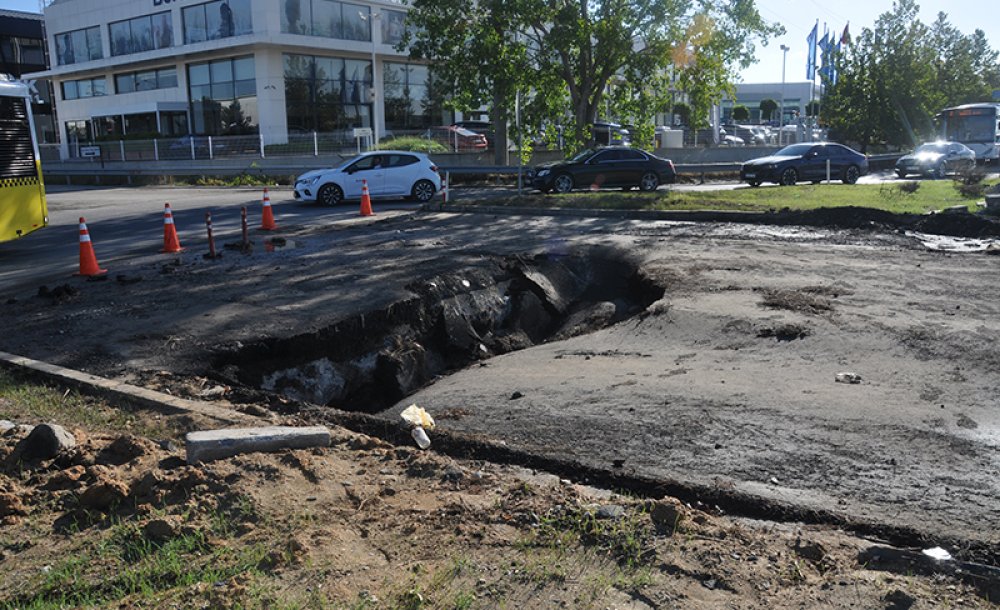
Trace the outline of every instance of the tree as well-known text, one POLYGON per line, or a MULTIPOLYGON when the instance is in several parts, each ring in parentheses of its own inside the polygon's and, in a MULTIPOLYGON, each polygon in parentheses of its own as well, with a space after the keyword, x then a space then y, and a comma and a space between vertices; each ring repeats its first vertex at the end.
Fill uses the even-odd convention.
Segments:
POLYGON ((691 107, 682 102, 674 104, 673 109, 673 114, 679 117, 682 125, 689 125, 690 123, 691 107))
POLYGON ((750 114, 749 110, 746 106, 741 104, 738 104, 733 107, 732 112, 732 116, 733 120, 738 121, 746 121, 750 118, 750 114))
POLYGON ((407 20, 414 34, 410 45, 412 56, 432 60, 436 73, 455 87, 454 96, 469 108, 488 101, 497 116, 510 116, 515 91, 523 92, 526 116, 532 124, 556 123, 564 125, 571 140, 578 144, 589 138, 589 129, 602 109, 651 122, 652 110, 662 105, 656 97, 666 95, 668 88, 656 86, 672 68, 693 107, 692 120, 704 120, 709 107, 729 88, 736 71, 753 61, 755 45, 783 29, 763 21, 753 0, 731 0, 722 3, 705 0, 489 0, 415 0, 407 20), (628 87, 608 87, 614 82, 626 83, 628 87))
POLYGON ((917 18, 919 9, 914 0, 896 0, 892 11, 882 14, 871 29, 864 29, 852 45, 835 58, 840 76, 838 83, 829 85, 822 111, 824 120, 841 138, 856 142, 864 152, 872 145, 908 147, 934 136, 934 114, 944 107, 964 103, 989 100, 992 83, 1000 82, 1000 66, 997 52, 992 50, 980 30, 966 37, 949 23, 946 14, 940 12, 933 25, 927 26, 917 18))
POLYGON ((820 102, 817 100, 811 100, 806 106, 806 115, 810 117, 816 117, 819 115, 821 108, 820 102))
POLYGON ((774 100, 770 98, 764 98, 759 105, 762 120, 772 120, 774 113, 778 108, 778 103, 774 100))

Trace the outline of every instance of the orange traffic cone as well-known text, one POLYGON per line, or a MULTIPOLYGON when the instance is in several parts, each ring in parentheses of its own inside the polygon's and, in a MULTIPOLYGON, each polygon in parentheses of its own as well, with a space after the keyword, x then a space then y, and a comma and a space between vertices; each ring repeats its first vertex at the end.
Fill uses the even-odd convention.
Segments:
POLYGON ((360 210, 360 216, 369 216, 374 215, 371 204, 367 181, 363 179, 362 182, 362 190, 360 210))
POLYGON ((263 204, 262 223, 259 229, 268 231, 277 229, 277 228, 270 201, 267 187, 265 187, 263 193, 263 204))
POLYGON ((169 203, 165 203, 164 218, 164 245, 161 252, 166 253, 177 253, 183 250, 179 242, 179 238, 175 226, 171 208, 169 203))
POLYGON ((79 219, 79 271, 76 275, 87 276, 99 276, 107 273, 107 269, 101 269, 97 261, 91 241, 88 229, 85 223, 85 219, 81 216, 79 219))

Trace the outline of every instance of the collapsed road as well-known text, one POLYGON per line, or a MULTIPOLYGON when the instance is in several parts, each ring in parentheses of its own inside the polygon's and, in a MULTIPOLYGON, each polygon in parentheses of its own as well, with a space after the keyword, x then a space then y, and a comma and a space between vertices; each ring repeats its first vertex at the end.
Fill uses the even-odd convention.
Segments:
POLYGON ((340 224, 322 231, 286 226, 287 247, 207 261, 194 251, 131 267, 120 277, 3 294, 9 331, 0 340, 0 349, 117 379, 183 391, 195 377, 223 383, 223 396, 237 404, 263 400, 274 408, 342 409, 379 414, 394 425, 398 411, 414 401, 436 416, 442 429, 603 470, 724 490, 920 532, 985 548, 1000 540, 995 500, 999 491, 1000 310, 995 287, 1000 257, 926 251, 918 237, 863 228, 769 227, 577 217, 558 218, 422 212, 383 216, 372 222, 340 224), (839 383, 840 373, 852 373, 860 383, 839 383))

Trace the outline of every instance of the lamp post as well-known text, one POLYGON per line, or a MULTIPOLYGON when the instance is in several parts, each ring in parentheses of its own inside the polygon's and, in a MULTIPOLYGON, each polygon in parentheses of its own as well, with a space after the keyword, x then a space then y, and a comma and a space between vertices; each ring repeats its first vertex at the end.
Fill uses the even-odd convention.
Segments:
POLYGON ((370 95, 372 102, 372 114, 371 116, 373 140, 372 147, 374 148, 379 143, 379 136, 377 111, 378 101, 376 98, 376 87, 378 82, 376 68, 375 21, 381 17, 381 13, 377 12, 371 12, 368 14, 358 11, 360 18, 370 23, 371 47, 371 67, 372 81, 370 95))
POLYGON ((783 145, 784 133, 784 116, 785 94, 785 73, 787 53, 791 48, 783 44, 779 46, 783 53, 782 68, 782 76, 779 115, 779 145, 783 145))

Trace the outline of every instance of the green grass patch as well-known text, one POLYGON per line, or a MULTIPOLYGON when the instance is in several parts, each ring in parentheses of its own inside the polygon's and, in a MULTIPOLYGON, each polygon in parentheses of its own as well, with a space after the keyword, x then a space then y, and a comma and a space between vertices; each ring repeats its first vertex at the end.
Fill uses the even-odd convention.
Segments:
POLYGON ((760 212, 787 209, 800 211, 851 206, 872 208, 895 213, 908 213, 921 214, 961 205, 974 211, 977 198, 966 198, 956 189, 951 181, 924 181, 916 191, 907 192, 906 183, 888 183, 880 185, 809 184, 784 187, 739 188, 732 190, 704 191, 687 191, 661 190, 654 193, 601 191, 597 192, 578 192, 562 195, 533 193, 529 195, 488 201, 490 205, 543 208, 670 211, 679 210, 710 210, 760 212))
POLYGON ((432 154, 449 152, 449 149, 444 145, 434 140, 417 137, 402 137, 383 141, 375 148, 381 150, 401 150, 428 153, 432 154))

